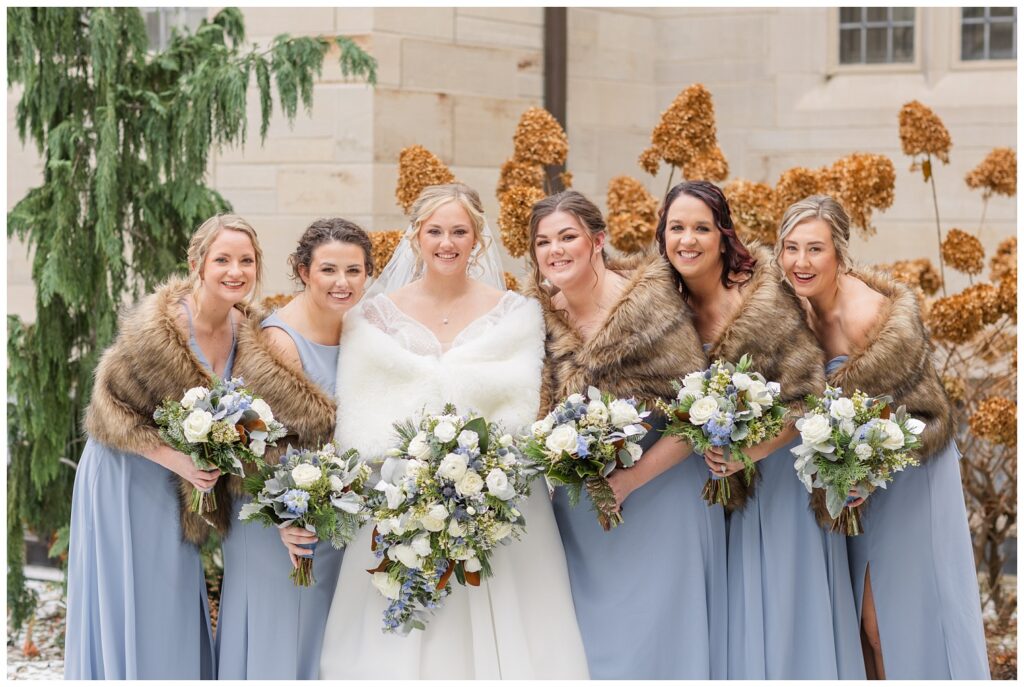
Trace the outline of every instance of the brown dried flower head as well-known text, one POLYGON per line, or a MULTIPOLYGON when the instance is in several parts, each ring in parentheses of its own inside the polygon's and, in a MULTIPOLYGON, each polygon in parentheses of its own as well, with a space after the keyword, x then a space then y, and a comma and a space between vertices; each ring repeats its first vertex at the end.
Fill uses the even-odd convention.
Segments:
MULTIPOLYGON (((950 162, 948 155, 952 144, 949 133, 942 121, 932 110, 915 99, 904 105, 899 114, 899 133, 904 154, 914 157, 933 155, 944 163, 950 162)), ((912 169, 918 168, 916 162, 912 169)))
POLYGON ((686 179, 697 180, 706 180, 720 182, 728 177, 729 167, 726 159, 719 146, 715 145, 712 149, 701 155, 695 157, 682 167, 683 175, 686 179))
POLYGON ((422 146, 414 145, 401 150, 399 157, 399 171, 397 187, 395 193, 398 204, 402 207, 404 212, 408 213, 415 200, 427 186, 451 183, 455 181, 455 177, 446 165, 432 153, 422 146))
POLYGON ((559 177, 563 188, 568 189, 572 188, 573 182, 573 175, 570 171, 566 171, 560 173, 559 177))
POLYGON ((661 161, 660 153, 656 147, 652 146, 644 150, 640 155, 638 159, 638 163, 642 169, 652 176, 656 175, 659 169, 661 161))
POLYGON ((821 192, 824 181, 823 170, 815 170, 804 167, 794 167, 782 173, 778 180, 774 191, 777 205, 776 214, 780 219, 788 207, 794 203, 807 197, 821 192))
POLYGON ((980 274, 984 267, 984 249, 980 241, 975 236, 955 228, 950 230, 941 245, 941 253, 943 260, 955 269, 970 275, 980 274))
POLYGON ((982 401, 969 419, 969 425, 973 434, 989 442, 1011 446, 1015 446, 1017 442, 1016 427, 1016 404, 1013 400, 1000 396, 993 396, 982 401))
POLYGON ((1017 249, 1017 240, 1015 236, 1003 240, 998 246, 995 253, 992 257, 990 263, 990 278, 993 282, 998 281, 1011 269, 1016 267, 1017 249))
POLYGON ((879 265, 879 268, 889 271, 896 280, 918 289, 928 295, 934 295, 941 287, 942 281, 939 273, 929 259, 923 258, 911 260, 903 260, 885 265, 879 265))
POLYGON ((514 146, 514 157, 517 161, 545 165, 559 165, 565 163, 568 153, 568 139, 563 127, 547 110, 537 107, 531 107, 525 111, 521 117, 513 138, 514 146))
POLYGON ((506 191, 513 186, 533 187, 543 189, 544 180, 545 176, 543 166, 535 163, 520 161, 514 158, 509 158, 501 167, 496 193, 499 198, 506 191))
POLYGON ((861 153, 854 153, 838 160, 824 172, 824 191, 832 195, 846 209, 853 225, 860 228, 864 237, 876 234, 871 222, 872 211, 888 209, 892 204, 894 199, 895 171, 892 161, 884 155, 861 153))
POLYGON ((529 251, 529 221, 533 205, 545 197, 544 191, 532 187, 512 186, 501 196, 498 223, 503 243, 511 256, 518 259, 529 251))
POLYGON ((1002 311, 998 288, 992 284, 983 283, 970 286, 962 292, 964 296, 970 299, 981 311, 983 323, 987 325, 995 323, 1003 313, 1002 311))
POLYGON ((372 257, 374 265, 374 274, 379 275, 390 260, 394 252, 400 243, 404 234, 402 230, 388 230, 386 231, 373 231, 369 232, 372 250, 372 257))
POLYGON ((966 175, 965 181, 970 188, 981 188, 985 189, 983 194, 986 199, 995 194, 1011 197, 1016 195, 1017 172, 1016 153, 1012 148, 994 148, 983 161, 966 175))
POLYGON ((607 196, 608 217, 607 224, 611 243, 616 249, 628 253, 639 251, 650 245, 654 237, 657 221, 657 201, 647 190, 641 182, 628 176, 619 176, 609 180, 607 196))
POLYGON ((944 375, 941 380, 948 397, 954 403, 962 402, 966 396, 967 389, 965 380, 961 377, 953 375, 944 375))
MULTIPOLYGON (((727 175, 727 165, 718 144, 713 101, 710 93, 704 85, 697 83, 688 87, 678 94, 663 114, 652 132, 651 142, 663 161, 684 170, 685 178, 721 180, 727 175)), ((641 163, 649 172, 649 167, 644 164, 646 151, 641 157, 641 163)))
POLYGON ((932 302, 926 317, 926 321, 934 339, 960 345, 969 341, 983 328, 983 315, 980 305, 969 297, 962 293, 937 299, 932 302))
POLYGON ((519 283, 517 277, 511 273, 505 270, 504 275, 505 284, 507 290, 512 291, 519 291, 519 283))
POLYGON ((734 180, 723 186, 723 192, 726 197, 734 223, 742 241, 746 242, 752 239, 756 239, 768 245, 774 245, 779 217, 774 213, 777 206, 774 192, 768 185, 744 180, 734 180))
POLYGON ((1014 266, 1004 274, 1000 280, 998 290, 999 294, 1000 310, 1011 318, 1015 324, 1017 320, 1017 268, 1014 266))
POLYGON ((261 306, 264 311, 268 312, 279 309, 289 303, 297 294, 293 293, 291 294, 275 294, 267 296, 261 300, 261 306))

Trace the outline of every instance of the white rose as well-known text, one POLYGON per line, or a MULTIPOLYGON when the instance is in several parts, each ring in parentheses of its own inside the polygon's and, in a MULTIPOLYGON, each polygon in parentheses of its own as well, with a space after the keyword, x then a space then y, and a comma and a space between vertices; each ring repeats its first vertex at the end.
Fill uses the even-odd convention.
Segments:
POLYGON ((609 408, 611 424, 617 427, 622 427, 640 422, 639 414, 634 406, 624 400, 618 399, 611 402, 609 408))
POLYGON ((424 557, 428 556, 431 552, 430 536, 426 534, 422 534, 417 536, 411 541, 410 545, 413 551, 418 555, 424 557))
POLYGON ((447 510, 442 504, 437 504, 430 507, 425 515, 419 519, 424 529, 431 532, 439 532, 444 529, 445 521, 449 515, 447 510))
POLYGON ((266 447, 266 441, 259 439, 252 439, 249 444, 249 448, 254 455, 262 457, 265 453, 266 447))
POLYGON ((514 442, 514 438, 509 434, 503 434, 498 441, 499 446, 506 448, 512 446, 514 442))
POLYGON ((773 396, 769 386, 757 380, 751 380, 746 391, 747 400, 752 404, 756 404, 762 407, 768 407, 772 405, 773 401, 773 396))
POLYGON ((754 380, 748 375, 740 372, 737 372, 732 375, 731 383, 736 389, 741 391, 746 390, 749 388, 754 380))
POLYGON ((389 549, 387 553, 388 557, 399 562, 409 568, 418 569, 422 567, 422 558, 413 550, 412 546, 405 544, 396 544, 389 549))
POLYGON ((710 397, 705 397, 695 401, 691 406, 689 412, 689 417, 692 424, 700 426, 705 424, 718 410, 718 405, 715 399, 710 397))
POLYGON ((345 486, 343 481, 336 475, 330 475, 329 480, 330 488, 332 492, 341 492, 345 486))
POLYGON ((796 420, 796 428, 800 432, 803 443, 816 446, 830 442, 832 432, 832 428, 828 418, 822 415, 815 414, 796 420))
POLYGON ((488 474, 485 480, 489 493, 501 500, 509 500, 515 496, 515 491, 509 483, 507 476, 501 469, 494 468, 488 474))
POLYGON ((610 416, 607 406, 602 402, 598 400, 594 400, 588 404, 586 414, 593 422, 603 423, 608 421, 610 416))
POLYGON ((377 529, 380 534, 385 535, 392 533, 399 534, 404 533, 404 528, 401 528, 400 519, 397 517, 383 519, 376 523, 377 529))
POLYGON ((410 479, 416 480, 415 479, 423 469, 427 467, 427 464, 419 460, 413 459, 408 459, 407 462, 404 477, 410 479))
POLYGON ((905 442, 905 438, 902 430, 898 424, 890 420, 883 419, 879 420, 878 427, 883 433, 882 447, 889 450, 898 450, 904 447, 905 442))
POLYGON ((842 397, 831 401, 829 414, 837 420, 852 420, 856 413, 853 401, 848 398, 842 397))
POLYGON ((456 490, 460 495, 467 496, 471 496, 480 493, 484 485, 483 479, 474 471, 466 471, 464 475, 456 482, 456 490))
POLYGON ((453 518, 449 523, 447 530, 448 534, 452 537, 463 537, 466 533, 466 527, 453 518))
POLYGON ((642 456, 643 450, 641 446, 635 443, 627 442, 625 446, 626 449, 634 463, 639 460, 642 456))
POLYGON ((372 583, 379 592, 388 599, 395 600, 399 598, 401 589, 401 583, 396 580, 392 580, 388 574, 383 572, 375 572, 372 577, 372 583))
POLYGON ((585 399, 583 395, 578 393, 574 393, 567 398, 567 403, 576 404, 581 404, 585 399))
POLYGON ((446 420, 443 420, 436 425, 433 431, 434 434, 440 442, 450 442, 456 437, 456 429, 454 424, 446 420))
POLYGON ((458 434, 458 444, 461 448, 468 449, 477 449, 479 446, 479 435, 475 432, 471 430, 464 430, 458 434))
POLYGON ((311 487, 321 476, 321 470, 317 467, 306 463, 298 465, 290 471, 291 476, 296 485, 301 488, 311 487))
POLYGON ((466 560, 464 564, 464 570, 467 572, 477 572, 482 568, 481 564, 478 558, 474 556, 466 560))
POLYGON ((209 392, 207 388, 199 386, 191 388, 185 393, 180 403, 183 408, 191 410, 197 401, 203 399, 207 398, 209 392))
POLYGON ((183 432, 186 439, 192 443, 203 443, 207 442, 208 434, 213 422, 213 415, 205 410, 197 409, 192 411, 183 423, 183 432))
POLYGON ((554 425, 553 417, 550 414, 541 420, 534 422, 531 428, 531 433, 536 437, 545 435, 551 432, 554 425))
POLYGON ((683 388, 690 390, 703 397, 704 385, 705 382, 703 372, 697 371, 686 375, 683 380, 683 388))
POLYGON ((860 461, 864 461, 870 458, 873 453, 872 447, 866 443, 862 443, 855 446, 854 452, 860 461))
POLYGON ((677 400, 682 401, 686 400, 687 398, 691 398, 697 400, 704 397, 703 391, 682 387, 677 394, 677 400))
POLYGON ((466 473, 468 462, 466 456, 454 453, 448 453, 442 460, 436 473, 440 477, 456 482, 466 473))
POLYGON ((270 407, 263 399, 257 398, 251 402, 251 409, 254 410, 265 423, 269 423, 273 421, 274 417, 270 407))
POLYGON ((430 445, 427 439, 427 435, 423 432, 419 432, 413 438, 408 446, 407 453, 412 457, 421 460, 428 460, 432 453, 430 445))
POLYGON ((513 528, 512 524, 505 522, 498 522, 493 525, 492 534, 494 540, 499 542, 512 534, 513 528))
POLYGON ((563 424, 553 429, 545 441, 545 446, 551 451, 558 453, 565 451, 572 453, 576 451, 578 434, 574 426, 570 424, 563 424))

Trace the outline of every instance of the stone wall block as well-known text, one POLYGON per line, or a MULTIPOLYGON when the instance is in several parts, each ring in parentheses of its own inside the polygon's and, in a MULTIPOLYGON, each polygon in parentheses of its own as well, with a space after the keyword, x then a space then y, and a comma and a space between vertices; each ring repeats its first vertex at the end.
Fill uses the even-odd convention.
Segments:
POLYGON ((322 165, 300 168, 289 167, 279 171, 277 191, 278 211, 283 214, 303 214, 321 216, 368 214, 372 213, 372 165, 354 165, 322 165))
POLYGON ((405 147, 416 144, 422 145, 448 164, 453 158, 453 97, 445 93, 420 92, 378 88, 374 95, 374 159, 378 162, 397 163, 399 152, 405 147))

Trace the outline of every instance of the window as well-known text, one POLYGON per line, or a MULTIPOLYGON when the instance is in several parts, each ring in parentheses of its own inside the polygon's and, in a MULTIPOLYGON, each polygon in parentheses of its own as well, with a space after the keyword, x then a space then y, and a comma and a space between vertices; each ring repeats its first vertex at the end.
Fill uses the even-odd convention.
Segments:
POLYGON ((961 59, 965 61, 978 60, 1016 59, 1016 7, 984 8, 980 7, 968 8, 961 9, 961 59))
POLYGON ((839 61, 840 65, 910 63, 914 61, 915 8, 909 7, 845 7, 839 9, 839 61))
POLYGON ((198 27, 201 21, 207 17, 207 7, 177 7, 147 8, 141 8, 146 24, 149 41, 150 50, 161 51, 165 49, 170 41, 172 29, 186 29, 193 31, 198 27))

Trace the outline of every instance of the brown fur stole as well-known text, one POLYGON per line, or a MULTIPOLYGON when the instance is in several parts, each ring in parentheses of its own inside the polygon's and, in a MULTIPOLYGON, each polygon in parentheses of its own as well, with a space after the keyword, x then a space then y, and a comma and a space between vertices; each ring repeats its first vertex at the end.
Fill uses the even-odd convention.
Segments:
MULTIPOLYGON (((190 348, 188 336, 177 325, 178 303, 189 294, 188 284, 183 278, 172 278, 136 305, 121 311, 118 336, 103 354, 95 372, 95 382, 90 402, 85 415, 84 428, 90 437, 114 449, 139 454, 163 444, 152 416, 153 412, 166 398, 180 399, 188 388, 209 385, 212 377, 190 348)), ((189 497, 193 486, 186 480, 168 471, 168 478, 177 482, 182 538, 200 545, 209 535, 209 526, 203 518, 188 511, 189 497)), ((222 535, 230 528, 232 505, 227 479, 219 479, 214 490, 219 507, 207 516, 210 522, 222 535)))
MULTIPOLYGON (((741 289, 742 299, 740 306, 724 327, 707 356, 712 360, 720 358, 732 363, 737 363, 743 354, 750 354, 752 361, 752 369, 763 374, 766 380, 779 382, 781 389, 780 400, 792 408, 787 420, 801 417, 804 397, 809 394, 821 395, 825 388, 824 354, 808 325, 798 298, 788 283, 784 281, 770 249, 752 242, 747 248, 758 261, 753 274, 741 289)), ((729 477, 732 497, 726 507, 729 511, 743 508, 756 487, 756 481, 746 486, 741 473, 729 477)))

